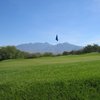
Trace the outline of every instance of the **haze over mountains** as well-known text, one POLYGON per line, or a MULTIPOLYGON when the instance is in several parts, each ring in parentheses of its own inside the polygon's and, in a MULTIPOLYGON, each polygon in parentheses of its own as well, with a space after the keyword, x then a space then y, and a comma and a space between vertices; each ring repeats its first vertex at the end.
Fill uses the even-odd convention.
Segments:
POLYGON ((33 53, 38 53, 39 52, 40 53, 51 52, 55 54, 56 53, 63 53, 65 51, 78 50, 82 48, 83 47, 75 45, 65 42, 67 43, 60 43, 56 45, 54 45, 47 43, 32 43, 22 44, 17 46, 16 45, 17 49, 28 52, 33 53))

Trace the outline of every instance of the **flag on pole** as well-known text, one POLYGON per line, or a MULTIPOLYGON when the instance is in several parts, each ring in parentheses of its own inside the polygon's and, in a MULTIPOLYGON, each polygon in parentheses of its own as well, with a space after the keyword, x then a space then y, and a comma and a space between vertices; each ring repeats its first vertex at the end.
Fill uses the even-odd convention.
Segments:
POLYGON ((56 35, 56 41, 60 40, 58 39, 58 35, 56 35))

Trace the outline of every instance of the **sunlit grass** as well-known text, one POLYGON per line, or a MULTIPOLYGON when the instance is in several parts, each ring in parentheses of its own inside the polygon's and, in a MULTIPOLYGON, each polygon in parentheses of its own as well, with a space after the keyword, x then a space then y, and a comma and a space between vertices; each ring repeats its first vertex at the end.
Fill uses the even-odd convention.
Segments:
POLYGON ((96 53, 97 54, 93 53, 93 54, 80 55, 70 56, 48 57, 44 57, 35 59, 24 59, 12 60, 8 60, 0 62, 0 100, 100 100, 100 54, 96 53))

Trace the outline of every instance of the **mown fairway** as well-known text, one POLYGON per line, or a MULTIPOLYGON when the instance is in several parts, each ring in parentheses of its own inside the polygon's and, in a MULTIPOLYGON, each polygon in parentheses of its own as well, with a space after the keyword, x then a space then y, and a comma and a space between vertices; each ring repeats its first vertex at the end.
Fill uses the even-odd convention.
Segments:
POLYGON ((87 55, 71 56, 49 57, 40 58, 34 59, 26 59, 12 60, 8 60, 0 62, 0 100, 100 100, 100 54, 85 54, 87 55))

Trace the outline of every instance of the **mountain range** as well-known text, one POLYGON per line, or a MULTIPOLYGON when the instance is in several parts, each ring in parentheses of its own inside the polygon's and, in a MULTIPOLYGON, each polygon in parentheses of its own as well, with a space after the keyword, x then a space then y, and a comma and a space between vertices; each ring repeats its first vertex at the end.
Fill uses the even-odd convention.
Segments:
POLYGON ((79 46, 75 45, 65 42, 66 43, 61 43, 54 45, 47 43, 33 43, 21 44, 15 47, 18 49, 22 51, 24 51, 32 53, 40 53, 51 52, 55 54, 60 53, 64 53, 62 52, 67 51, 78 50, 82 48, 82 46, 79 46))

